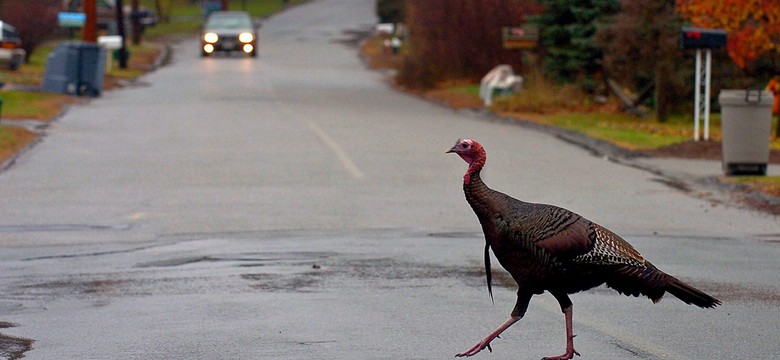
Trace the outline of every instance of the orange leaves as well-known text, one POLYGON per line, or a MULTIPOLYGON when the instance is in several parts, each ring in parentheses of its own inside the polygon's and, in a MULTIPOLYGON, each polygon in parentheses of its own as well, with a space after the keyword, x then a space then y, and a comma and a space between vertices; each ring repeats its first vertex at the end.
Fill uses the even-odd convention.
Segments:
POLYGON ((720 28, 728 31, 728 41, 727 50, 733 61, 741 68, 745 68, 748 62, 765 53, 774 52, 780 53, 780 8, 776 0, 676 0, 676 11, 697 26, 709 28, 720 28))

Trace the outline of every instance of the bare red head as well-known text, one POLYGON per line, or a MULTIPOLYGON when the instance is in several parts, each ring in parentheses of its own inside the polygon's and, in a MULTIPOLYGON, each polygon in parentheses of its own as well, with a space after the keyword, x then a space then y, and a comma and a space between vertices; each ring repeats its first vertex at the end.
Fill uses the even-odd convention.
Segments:
POLYGON ((481 144, 471 139, 465 138, 467 139, 459 139, 453 147, 446 152, 449 153, 456 153, 465 161, 469 164, 469 168, 464 176, 464 181, 467 185, 469 183, 471 174, 480 171, 484 165, 486 160, 486 153, 481 144))

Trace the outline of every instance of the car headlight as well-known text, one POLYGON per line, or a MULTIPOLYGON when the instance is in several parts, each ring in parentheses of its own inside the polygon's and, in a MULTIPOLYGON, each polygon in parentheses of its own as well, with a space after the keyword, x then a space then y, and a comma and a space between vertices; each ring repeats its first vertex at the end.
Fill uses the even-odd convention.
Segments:
POLYGON ((203 36, 204 41, 208 43, 215 43, 217 42, 219 38, 217 34, 212 32, 207 32, 209 33, 205 33, 203 36))
POLYGON ((254 39, 254 35, 251 33, 247 32, 243 32, 238 37, 240 42, 244 43, 248 43, 253 41, 254 39))

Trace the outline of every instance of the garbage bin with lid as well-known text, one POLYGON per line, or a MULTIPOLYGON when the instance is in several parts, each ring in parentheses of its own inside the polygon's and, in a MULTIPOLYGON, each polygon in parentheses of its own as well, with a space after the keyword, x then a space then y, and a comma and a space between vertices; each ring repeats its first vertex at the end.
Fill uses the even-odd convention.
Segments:
POLYGON ((769 153, 769 143, 771 128, 771 108, 773 100, 772 93, 759 90, 721 90, 719 97, 719 103, 721 107, 722 151, 722 162, 723 170, 726 175, 766 175, 769 153))
POLYGON ((98 96, 102 90, 106 57, 106 50, 96 44, 76 41, 63 42, 48 56, 44 75, 43 90, 78 95, 98 96))

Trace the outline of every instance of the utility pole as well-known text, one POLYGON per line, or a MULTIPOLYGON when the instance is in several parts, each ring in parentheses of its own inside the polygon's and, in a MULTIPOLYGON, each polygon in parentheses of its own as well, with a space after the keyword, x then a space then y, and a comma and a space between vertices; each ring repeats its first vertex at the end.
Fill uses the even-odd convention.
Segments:
POLYGON ((83 0, 83 10, 86 16, 86 18, 82 34, 82 40, 86 42, 97 43, 97 5, 96 0, 83 0))
POLYGON ((118 51, 119 59, 119 65, 121 69, 127 69, 127 58, 126 41, 124 19, 123 0, 115 0, 115 7, 116 19, 117 33, 121 39, 121 46, 118 51))

